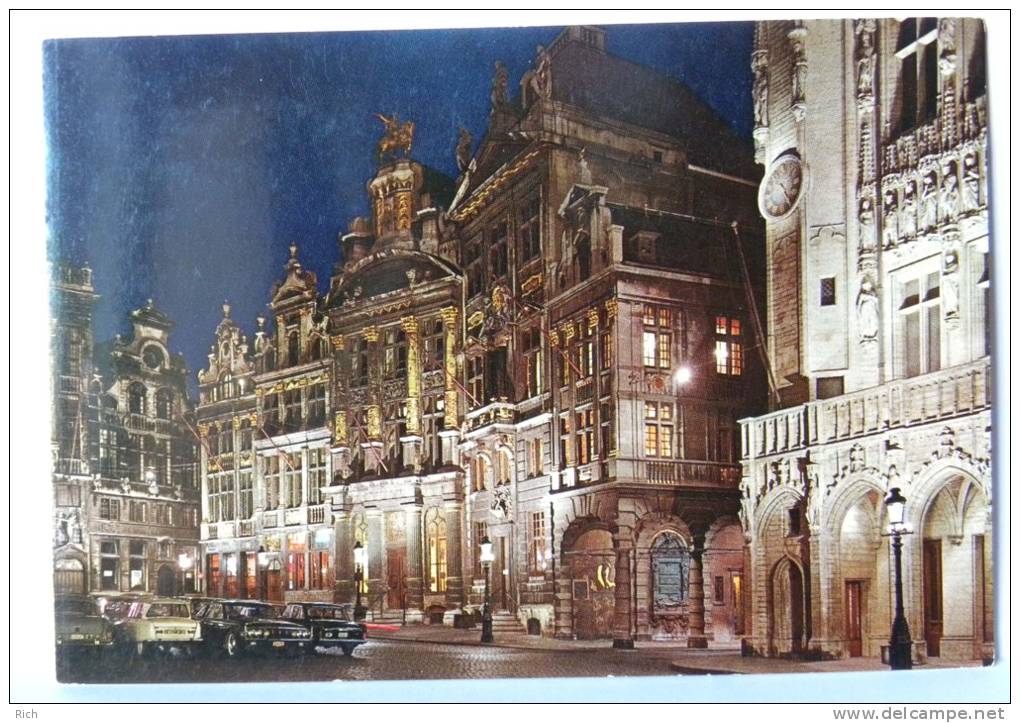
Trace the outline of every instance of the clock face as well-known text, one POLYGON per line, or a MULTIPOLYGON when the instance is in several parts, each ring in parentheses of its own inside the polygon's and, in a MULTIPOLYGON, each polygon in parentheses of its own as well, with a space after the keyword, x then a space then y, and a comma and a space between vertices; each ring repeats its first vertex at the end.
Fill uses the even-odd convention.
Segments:
POLYGON ((759 195, 759 204, 762 214, 768 218, 777 219, 785 216, 792 211, 800 197, 803 179, 802 166, 799 160, 792 156, 787 156, 775 163, 764 180, 759 195))
POLYGON ((143 360, 147 367, 151 369, 157 369, 162 365, 164 358, 162 353, 159 349, 150 346, 143 352, 143 360))

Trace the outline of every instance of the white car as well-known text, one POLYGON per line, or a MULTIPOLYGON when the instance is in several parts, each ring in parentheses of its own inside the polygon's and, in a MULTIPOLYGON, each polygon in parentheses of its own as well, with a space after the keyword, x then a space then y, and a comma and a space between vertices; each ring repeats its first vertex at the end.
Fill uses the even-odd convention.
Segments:
POLYGON ((122 651, 140 656, 154 650, 167 651, 174 648, 191 653, 201 641, 201 623, 190 618, 190 608, 187 601, 168 598, 158 598, 132 603, 126 617, 115 624, 115 642, 122 651))

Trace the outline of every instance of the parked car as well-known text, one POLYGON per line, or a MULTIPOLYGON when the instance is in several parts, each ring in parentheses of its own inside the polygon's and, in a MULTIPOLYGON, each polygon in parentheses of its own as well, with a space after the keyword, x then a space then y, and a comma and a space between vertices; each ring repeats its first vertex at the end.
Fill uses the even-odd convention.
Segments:
POLYGON ((156 598, 148 601, 137 601, 131 604, 126 616, 113 625, 115 642, 122 651, 142 656, 151 651, 169 652, 172 648, 191 653, 201 641, 201 624, 191 618, 188 601, 168 598, 156 598))
POLYGON ((58 595, 55 599, 56 644, 58 648, 66 650, 103 649, 113 645, 113 629, 111 623, 101 616, 95 601, 87 595, 58 595))
POLYGON ((295 602, 287 605, 282 614, 282 618, 299 623, 312 633, 312 644, 307 652, 313 652, 316 647, 340 647, 344 655, 350 656, 356 647, 365 643, 366 627, 353 621, 350 606, 313 602, 295 602))
POLYGON ((219 600, 219 598, 208 597, 195 594, 181 595, 177 598, 186 602, 189 606, 190 614, 193 619, 197 619, 196 614, 203 604, 219 600))
POLYGON ((312 646, 312 633, 300 624, 279 618, 277 610, 270 604, 258 601, 234 600, 212 600, 200 605, 195 616, 201 623, 204 649, 210 652, 219 651, 229 657, 236 657, 244 653, 271 652, 301 653, 312 646))
POLYGON ((151 594, 134 592, 108 592, 95 595, 96 603, 103 617, 114 623, 127 617, 132 604, 136 602, 154 599, 151 594))

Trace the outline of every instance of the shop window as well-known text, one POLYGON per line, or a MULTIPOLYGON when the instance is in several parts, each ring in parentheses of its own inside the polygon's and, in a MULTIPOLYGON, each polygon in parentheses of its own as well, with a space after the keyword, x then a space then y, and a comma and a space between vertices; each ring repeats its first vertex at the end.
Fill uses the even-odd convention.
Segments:
POLYGON ((142 541, 132 540, 129 544, 129 585, 131 590, 144 590, 146 586, 146 543, 142 541))
POLYGON ((100 588, 103 590, 119 590, 119 573, 120 567, 118 541, 112 540, 107 540, 100 543, 100 588))
POLYGON ((295 541, 292 537, 289 542, 287 559, 288 561, 288 589, 292 590, 299 589, 305 589, 306 580, 305 571, 305 566, 307 546, 303 541, 295 541))
POLYGON ((426 566, 428 573, 427 585, 430 592, 445 592, 447 587, 447 536, 446 521, 441 509, 437 507, 427 509, 424 520, 427 543, 427 556, 426 566))

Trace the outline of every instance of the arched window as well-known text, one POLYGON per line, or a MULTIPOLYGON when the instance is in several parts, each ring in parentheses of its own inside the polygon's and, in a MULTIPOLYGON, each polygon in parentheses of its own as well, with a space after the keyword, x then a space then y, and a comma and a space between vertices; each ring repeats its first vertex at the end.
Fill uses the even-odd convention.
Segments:
POLYGON ((298 330, 293 330, 288 335, 288 364, 291 366, 296 366, 300 360, 300 342, 298 330))
POLYGON ((160 419, 167 420, 171 419, 172 413, 172 395, 169 389, 161 389, 157 391, 155 400, 156 410, 156 416, 160 419))
POLYGON ((427 541, 427 554, 428 588, 429 592, 445 592, 447 584, 447 546, 446 521, 441 509, 437 507, 427 509, 424 518, 425 529, 427 541))
POLYGON ((690 556, 686 545, 676 533, 666 532, 655 538, 651 548, 653 607, 660 610, 679 607, 688 601, 689 585, 690 556))
POLYGON ((129 412, 137 414, 146 414, 146 389, 144 385, 139 382, 134 382, 129 387, 128 393, 129 403, 129 412))

